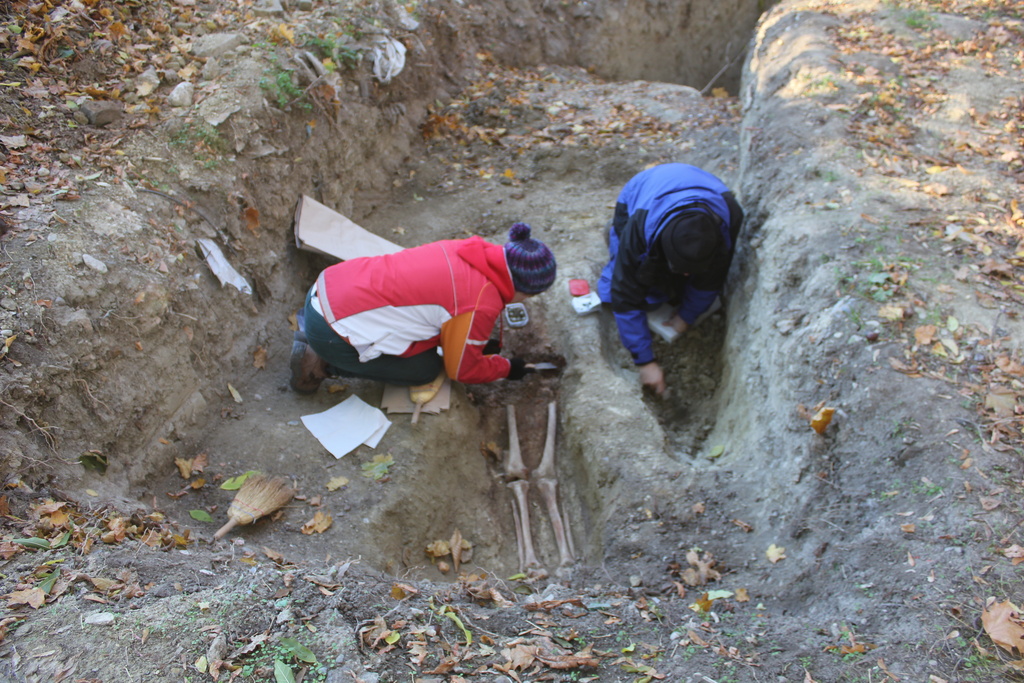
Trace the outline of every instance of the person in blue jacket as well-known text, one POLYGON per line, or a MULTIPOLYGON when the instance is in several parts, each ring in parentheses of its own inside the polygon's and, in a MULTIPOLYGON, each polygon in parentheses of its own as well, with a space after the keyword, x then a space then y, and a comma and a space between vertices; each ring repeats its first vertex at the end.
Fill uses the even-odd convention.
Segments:
POLYGON ((712 305, 724 287, 743 217, 743 211, 726 185, 714 175, 695 166, 677 163, 652 166, 636 175, 620 191, 609 231, 610 259, 599 278, 598 293, 602 301, 611 304, 621 342, 631 354, 643 384, 660 396, 667 390, 663 372, 655 357, 647 316, 665 302, 671 302, 676 310, 667 323, 682 334, 712 305))

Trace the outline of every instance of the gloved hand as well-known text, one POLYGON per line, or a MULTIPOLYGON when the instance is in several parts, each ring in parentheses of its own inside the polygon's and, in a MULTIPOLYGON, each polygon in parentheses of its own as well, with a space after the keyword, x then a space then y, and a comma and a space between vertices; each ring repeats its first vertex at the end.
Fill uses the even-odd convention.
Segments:
POLYGON ((493 338, 488 340, 488 341, 483 348, 482 354, 487 355, 491 355, 498 354, 501 350, 501 344, 499 339, 493 338))
POLYGON ((525 359, 521 358, 510 358, 511 367, 507 378, 511 380, 519 380, 524 378, 527 374, 536 372, 535 368, 527 365, 525 359))

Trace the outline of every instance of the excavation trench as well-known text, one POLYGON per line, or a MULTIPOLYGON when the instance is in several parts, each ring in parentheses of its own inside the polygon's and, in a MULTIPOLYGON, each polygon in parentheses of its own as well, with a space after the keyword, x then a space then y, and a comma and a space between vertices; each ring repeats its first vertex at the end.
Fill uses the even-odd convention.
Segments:
MULTIPOLYGON (((527 304, 530 321, 524 328, 503 327, 504 354, 566 363, 563 372, 532 375, 522 382, 453 386, 450 410, 438 415, 423 415, 415 426, 407 413, 390 415, 393 424, 376 450, 364 446, 336 461, 303 426, 300 417, 324 411, 353 394, 371 405, 380 405, 383 388, 378 382, 330 379, 313 397, 287 391, 287 359, 293 335, 287 321, 317 271, 331 261, 306 252, 290 251, 292 277, 268 318, 269 365, 266 370, 246 369, 232 383, 246 402, 230 407, 194 444, 193 453, 204 452, 227 477, 255 469, 293 478, 302 496, 279 519, 232 532, 239 549, 275 548, 290 558, 312 561, 359 557, 370 566, 411 578, 443 579, 437 565, 424 551, 433 541, 448 541, 456 530, 474 547, 468 565, 507 576, 519 570, 512 503, 503 460, 510 447, 506 407, 514 406, 524 462, 531 469, 538 466, 544 446, 549 402, 557 405, 556 458, 560 495, 581 562, 600 562, 608 519, 622 514, 621 505, 645 496, 645 479, 666 468, 679 473, 693 468, 715 419, 715 402, 726 317, 719 312, 675 345, 656 342, 674 389, 671 401, 642 396, 632 363, 619 343, 614 321, 608 309, 581 316, 572 309, 567 280, 581 278, 595 286, 605 254, 603 232, 620 185, 639 167, 624 152, 559 150, 553 147, 535 153, 518 167, 527 182, 511 185, 482 181, 426 196, 418 189, 396 193, 359 219, 361 226, 404 245, 476 232, 500 243, 513 222, 526 220, 559 257, 559 279, 550 291, 527 304), (366 477, 364 469, 377 456, 390 456, 395 463, 382 481, 366 477), (299 529, 318 511, 333 516, 333 525, 323 533, 301 534, 299 529), (329 491, 325 484, 345 480, 340 489, 329 491)), ((232 494, 211 486, 159 503, 175 519, 186 520, 190 510, 214 508, 214 519, 222 519, 232 494)), ((551 525, 534 483, 529 494, 534 543, 545 570, 554 572, 559 562, 551 525)), ((161 475, 158 481, 146 480, 144 497, 184 488, 162 457, 152 469, 161 475)), ((691 153, 685 158, 727 175, 736 162, 728 143, 702 159, 691 153)), ((429 177, 436 162, 424 161, 415 170, 429 177)), ((713 134, 722 141, 735 140, 733 131, 719 130, 713 134)), ((680 88, 692 108, 702 106, 700 99, 680 88)))
MULTIPOLYGON (((246 251, 263 266, 252 269, 257 307, 204 273, 200 286, 211 308, 208 327, 236 340, 221 366, 224 384, 178 383, 164 400, 173 415, 123 469, 131 490, 117 491, 115 468, 102 485, 114 494, 153 503, 179 523, 196 526, 195 510, 207 511, 214 520, 198 532, 210 535, 224 520, 232 494, 215 486, 223 479, 252 470, 291 477, 300 495, 274 519, 234 530, 225 541, 241 553, 271 548, 293 561, 335 561, 350 557, 395 575, 434 579, 445 576, 424 549, 459 532, 474 548, 464 562, 504 576, 518 569, 512 502, 503 461, 510 445, 506 409, 515 406, 526 466, 537 467, 543 450, 549 402, 557 405, 556 457, 560 496, 581 563, 596 563, 615 546, 642 546, 643 539, 614 532, 624 518, 658 513, 687 515, 685 502, 672 492, 708 466, 709 436, 716 426, 727 321, 737 311, 728 305, 674 345, 656 341, 672 389, 668 400, 643 395, 608 308, 581 317, 572 309, 567 281, 579 277, 594 287, 606 256, 604 234, 619 189, 632 175, 652 163, 680 161, 702 166, 738 186, 738 132, 735 118, 692 88, 658 81, 737 86, 727 73, 757 16, 756 2, 705 12, 695 3, 627 17, 609 8, 579 20, 592 39, 568 49, 552 34, 536 58, 596 60, 607 75, 651 80, 608 85, 575 67, 542 67, 519 83, 530 96, 509 109, 500 89, 457 112, 468 126, 504 125, 530 139, 533 130, 553 129, 548 117, 561 114, 557 135, 514 152, 481 141, 422 149, 401 138, 374 140, 378 153, 407 158, 384 176, 376 158, 341 165, 337 140, 306 139, 298 151, 313 170, 310 178, 270 156, 246 196, 260 198, 265 234, 246 251), (513 222, 525 221, 557 254, 560 274, 553 289, 529 303, 530 325, 504 331, 505 354, 566 363, 563 372, 482 386, 453 386, 450 410, 411 423, 409 414, 389 415, 393 423, 376 449, 362 446, 340 459, 334 459, 306 429, 300 418, 326 410, 353 394, 372 406, 380 406, 383 387, 374 381, 330 380, 312 397, 289 392, 287 363, 292 341, 289 319, 328 258, 294 248, 291 203, 306 194, 347 214, 365 228, 404 247, 476 233, 501 244, 513 222), (660 133, 657 138, 576 138, 572 125, 604 118, 611 122, 635 116, 660 133), (206 454, 207 485, 195 488, 167 463, 206 454), (728 28, 729 39, 713 47, 704 43, 708 24, 728 28), (384 476, 366 477, 376 456, 393 460, 384 476), (247 344, 267 350, 266 369, 254 367, 247 344), (319 512, 332 524, 311 530, 307 524, 319 512), (702 39, 675 40, 682 29, 702 39), (601 56, 583 45, 605 45, 601 56)), ((534 485, 529 496, 536 549, 546 570, 555 570, 558 558, 551 526, 534 485)), ((162 198, 146 195, 142 199, 154 214, 171 208, 162 198)), ((418 137, 421 120, 393 131, 418 137)), ((214 360, 192 351, 203 364, 214 360)))

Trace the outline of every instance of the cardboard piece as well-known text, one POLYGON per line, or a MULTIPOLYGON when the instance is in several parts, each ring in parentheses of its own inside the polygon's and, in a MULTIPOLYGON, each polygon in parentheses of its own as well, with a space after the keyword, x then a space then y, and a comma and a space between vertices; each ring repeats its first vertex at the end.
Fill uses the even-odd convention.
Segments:
MULTIPOLYGON (((384 388, 381 404, 381 408, 386 410, 388 414, 397 413, 414 413, 416 407, 409 395, 409 387, 392 385, 388 384, 384 388)), ((438 414, 443 410, 447 410, 450 406, 451 380, 447 376, 435 397, 422 406, 421 413, 438 414)))
POLYGON ((401 251, 402 247, 368 231, 344 216, 307 196, 303 195, 297 205, 294 220, 295 245, 300 249, 334 257, 343 261, 366 256, 377 256, 401 251))

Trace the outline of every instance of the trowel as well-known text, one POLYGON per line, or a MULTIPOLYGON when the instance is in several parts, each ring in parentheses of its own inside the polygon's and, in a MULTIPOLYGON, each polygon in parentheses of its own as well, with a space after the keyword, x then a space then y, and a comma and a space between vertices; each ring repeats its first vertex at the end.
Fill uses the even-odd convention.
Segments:
POLYGON ((556 373, 561 371, 564 366, 564 361, 562 364, 558 364, 551 362, 543 361, 545 362, 539 362, 528 364, 531 367, 538 372, 549 373, 556 373))

